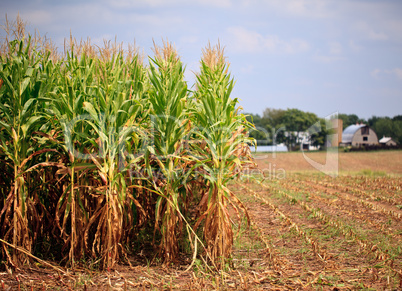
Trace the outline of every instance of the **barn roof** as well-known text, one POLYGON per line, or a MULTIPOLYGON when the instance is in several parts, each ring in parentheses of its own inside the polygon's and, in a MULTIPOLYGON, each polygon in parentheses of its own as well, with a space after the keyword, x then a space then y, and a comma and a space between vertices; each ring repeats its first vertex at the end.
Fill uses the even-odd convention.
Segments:
POLYGON ((380 142, 378 143, 386 143, 390 141, 391 140, 393 139, 390 137, 384 137, 378 141, 380 142))
POLYGON ((342 143, 351 143, 354 135, 358 129, 359 130, 361 128, 367 126, 364 124, 361 124, 357 125, 351 125, 345 128, 342 134, 342 143))

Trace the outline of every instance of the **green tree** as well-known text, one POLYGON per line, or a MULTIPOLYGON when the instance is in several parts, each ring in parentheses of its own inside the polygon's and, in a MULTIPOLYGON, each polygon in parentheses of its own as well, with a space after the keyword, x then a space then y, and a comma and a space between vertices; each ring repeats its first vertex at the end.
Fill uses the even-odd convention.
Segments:
POLYGON ((397 141, 400 144, 402 144, 402 120, 397 120, 393 122, 393 133, 392 137, 394 137, 396 142, 397 141))
POLYGON ((298 143, 299 139, 300 133, 308 130, 308 128, 315 124, 319 120, 317 116, 313 113, 308 112, 304 112, 298 109, 289 109, 285 111, 285 112, 282 118, 283 124, 286 128, 286 140, 285 142, 289 150, 290 149, 294 149, 298 143))
POLYGON ((358 123, 366 123, 365 120, 361 119, 355 114, 349 114, 351 115, 341 113, 339 115, 338 113, 338 118, 342 120, 343 122, 343 129, 344 129, 349 126, 358 123))
POLYGON ((369 119, 369 125, 373 128, 377 135, 380 140, 383 136, 391 137, 396 141, 400 143, 401 143, 402 139, 402 116, 395 116, 394 118, 386 117, 379 117, 373 116, 373 117, 369 119))
POLYGON ((313 146, 325 146, 327 140, 327 136, 333 133, 333 129, 329 129, 327 128, 331 128, 327 126, 330 121, 322 118, 320 118, 318 123, 315 124, 309 128, 308 132, 312 134, 308 135, 313 146))
POLYGON ((373 123, 373 128, 377 135, 379 139, 383 137, 384 136, 393 136, 393 124, 392 120, 388 117, 381 117, 383 118, 378 118, 374 124, 373 123))
POLYGON ((262 119, 261 121, 263 128, 265 128, 270 137, 269 139, 270 143, 274 144, 283 143, 285 140, 285 126, 283 123, 283 117, 285 112, 286 111, 282 109, 266 108, 263 113, 262 119))
POLYGON ((393 133, 392 137, 394 137, 396 142, 397 141, 400 144, 402 144, 402 115, 397 115, 392 118, 393 124, 393 133))
POLYGON ((263 116, 261 122, 264 125, 270 125, 272 129, 273 128, 279 128, 283 123, 283 117, 286 111, 282 109, 266 108, 263 113, 263 116))

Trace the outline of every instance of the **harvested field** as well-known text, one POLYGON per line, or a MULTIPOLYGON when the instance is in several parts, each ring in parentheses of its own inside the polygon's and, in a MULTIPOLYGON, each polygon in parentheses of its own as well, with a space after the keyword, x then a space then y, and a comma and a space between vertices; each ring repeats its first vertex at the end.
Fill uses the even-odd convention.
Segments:
MULTIPOLYGON (((333 179, 317 174, 307 174, 290 174, 285 180, 271 180, 262 184, 254 182, 237 184, 233 189, 237 189, 237 194, 245 200, 254 222, 254 228, 259 230, 258 239, 266 242, 270 251, 271 261, 275 261, 278 273, 276 277, 270 274, 271 279, 267 282, 268 288, 291 289, 312 289, 323 288, 329 290, 344 290, 366 288, 373 290, 396 290, 402 287, 402 209, 402 181, 396 178, 353 177, 349 176, 333 179), (374 190, 375 183, 379 187, 374 190)), ((261 274, 270 271, 260 267, 261 274)), ((262 258, 264 254, 260 253, 253 257, 262 258)))
MULTIPOLYGON (((338 152, 339 164, 339 171, 344 174, 372 173, 402 174, 402 151, 380 151, 376 152, 338 152)), ((256 160, 260 168, 267 168, 271 164, 275 164, 276 169, 283 169, 286 171, 296 172, 309 171, 317 171, 306 160, 301 152, 292 152, 288 153, 259 153, 255 154, 256 160)), ((306 156, 319 163, 324 164, 326 160, 326 152, 305 152, 306 156)))

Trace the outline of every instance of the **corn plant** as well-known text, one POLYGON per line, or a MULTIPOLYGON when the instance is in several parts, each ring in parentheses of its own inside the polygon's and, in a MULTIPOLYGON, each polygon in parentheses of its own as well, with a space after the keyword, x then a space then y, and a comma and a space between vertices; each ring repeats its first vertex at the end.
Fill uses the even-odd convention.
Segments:
POLYGON ((165 44, 163 49, 155 46, 155 59, 150 58, 150 67, 149 78, 152 86, 149 92, 149 101, 151 105, 151 131, 153 135, 153 145, 149 149, 152 156, 156 161, 155 167, 148 163, 148 171, 155 182, 154 187, 159 193, 156 204, 156 227, 161 233, 161 251, 166 262, 177 260, 179 241, 183 228, 183 222, 181 212, 185 200, 183 200, 186 190, 183 184, 183 177, 191 173, 186 173, 187 167, 192 161, 191 156, 183 154, 183 138, 188 130, 189 122, 187 115, 186 105, 188 96, 187 84, 184 80, 184 70, 181 62, 171 44, 165 44))
MULTIPOLYGON (((130 97, 131 82, 127 82, 126 72, 122 55, 117 55, 112 57, 109 62, 99 63, 99 74, 104 77, 99 79, 96 88, 96 95, 92 96, 92 102, 84 102, 84 108, 89 114, 91 118, 86 122, 92 126, 95 134, 91 142, 97 145, 98 153, 89 153, 91 159, 96 166, 98 173, 103 183, 97 190, 102 193, 100 204, 103 205, 91 219, 89 226, 96 220, 98 221, 97 228, 95 235, 94 247, 101 256, 105 267, 112 267, 119 257, 119 253, 124 252, 121 245, 123 230, 123 220, 125 212, 129 210, 124 205, 128 199, 125 173, 129 170, 126 160, 126 145, 136 143, 143 134, 137 122, 137 115, 143 109, 139 101, 130 97)), ((138 61, 131 64, 139 66, 138 61)))
POLYGON ((197 76, 196 107, 193 112, 193 118, 198 127, 196 134, 206 143, 206 149, 200 152, 202 168, 205 172, 204 177, 210 182, 209 190, 200 203, 202 212, 197 222, 196 227, 204 220, 203 233, 211 259, 223 263, 225 258, 230 256, 233 243, 233 233, 228 210, 228 203, 232 204, 236 210, 245 208, 232 192, 226 186, 227 182, 235 177, 236 171, 240 170, 242 166, 241 156, 246 143, 252 140, 246 137, 245 131, 250 125, 242 114, 238 114, 236 107, 237 99, 230 98, 234 83, 228 71, 228 66, 223 56, 223 50, 218 46, 214 48, 209 47, 205 50, 201 65, 201 71, 197 76))
MULTIPOLYGON (((79 180, 80 172, 84 172, 91 167, 90 163, 84 159, 85 155, 85 149, 92 146, 88 139, 90 133, 89 126, 85 122, 87 113, 83 107, 83 103, 88 100, 93 90, 92 86, 95 75, 95 61, 83 54, 80 60, 74 56, 73 51, 67 54, 67 58, 62 68, 60 62, 55 69, 56 80, 53 88, 42 101, 48 102, 49 111, 48 114, 49 121, 53 126, 59 138, 48 137, 49 142, 59 149, 59 153, 62 158, 57 165, 60 170, 58 172, 65 186, 62 193, 58 197, 57 207, 55 211, 55 221, 60 230, 60 234, 65 243, 70 245, 69 250, 69 261, 73 266, 75 259, 75 255, 80 256, 84 250, 84 243, 83 236, 77 235, 77 231, 82 231, 88 222, 89 216, 83 202, 87 198, 83 197, 83 191, 79 180)), ((81 178, 81 182, 85 179, 81 178)))
MULTIPOLYGON (((9 192, 3 201, 3 208, 1 212, 2 234, 5 239, 12 237, 12 245, 22 247, 30 251, 32 242, 28 223, 28 216, 33 204, 27 191, 26 171, 29 167, 30 159, 44 151, 36 150, 31 138, 34 132, 38 131, 42 116, 37 100, 43 93, 39 63, 41 56, 36 52, 29 54, 31 39, 14 40, 10 44, 8 57, 2 56, 0 71, 0 77, 3 83, 0 92, 0 123, 1 127, 0 134, 0 149, 5 157, 4 161, 12 170, 11 187, 9 192)), ((13 261, 17 264, 27 259, 14 252, 13 261)))

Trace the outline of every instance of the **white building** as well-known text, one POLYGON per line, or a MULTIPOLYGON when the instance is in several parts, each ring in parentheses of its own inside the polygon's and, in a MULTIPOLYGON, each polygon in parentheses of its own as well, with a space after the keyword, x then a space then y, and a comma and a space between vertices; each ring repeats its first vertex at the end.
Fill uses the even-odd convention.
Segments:
POLYGON ((383 138, 379 140, 379 143, 382 145, 391 146, 395 146, 398 144, 390 137, 386 137, 384 136, 383 138))

